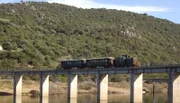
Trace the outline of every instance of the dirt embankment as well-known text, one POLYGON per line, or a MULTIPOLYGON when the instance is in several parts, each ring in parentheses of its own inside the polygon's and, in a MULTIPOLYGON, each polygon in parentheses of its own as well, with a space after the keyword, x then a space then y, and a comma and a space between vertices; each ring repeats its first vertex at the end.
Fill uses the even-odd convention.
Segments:
MULTIPOLYGON (((108 85, 108 93, 114 93, 125 94, 129 94, 130 92, 130 86, 129 82, 125 81, 121 81, 123 82, 109 82, 108 85)), ((144 82, 143 87, 144 85, 143 89, 144 93, 148 93, 157 92, 166 93, 167 91, 167 84, 163 82, 155 83, 154 84, 151 82, 144 82)), ((29 96, 33 94, 39 94, 39 91, 40 85, 39 81, 25 80, 23 82, 23 95, 29 95, 29 96)), ((96 93, 97 91, 96 87, 97 87, 96 83, 91 81, 86 81, 84 82, 78 83, 78 93, 96 93)), ((57 82, 50 82, 50 95, 56 95, 64 93, 67 93, 67 83, 57 82)), ((0 80, 0 85, 1 83, 0 90, 0 95, 8 94, 9 95, 13 94, 13 82, 12 80, 2 79, 4 80, 0 80)))

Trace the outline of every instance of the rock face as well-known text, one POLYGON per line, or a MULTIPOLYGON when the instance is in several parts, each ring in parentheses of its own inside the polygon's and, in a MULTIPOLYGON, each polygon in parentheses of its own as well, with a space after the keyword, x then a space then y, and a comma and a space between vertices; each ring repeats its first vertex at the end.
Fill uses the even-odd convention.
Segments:
POLYGON ((0 46, 0 51, 3 51, 3 49, 1 45, 0 46))

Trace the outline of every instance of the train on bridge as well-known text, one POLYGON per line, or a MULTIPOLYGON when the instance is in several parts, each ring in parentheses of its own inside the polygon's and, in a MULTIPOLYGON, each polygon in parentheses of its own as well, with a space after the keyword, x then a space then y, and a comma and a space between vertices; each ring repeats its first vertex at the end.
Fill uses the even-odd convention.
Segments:
POLYGON ((113 57, 98 58, 92 59, 87 59, 71 60, 65 60, 61 61, 61 67, 64 69, 77 69, 92 68, 103 68, 101 67, 105 68, 118 67, 135 67, 140 66, 140 63, 137 58, 131 58, 130 56, 126 55, 122 55, 120 56, 115 58, 113 57))

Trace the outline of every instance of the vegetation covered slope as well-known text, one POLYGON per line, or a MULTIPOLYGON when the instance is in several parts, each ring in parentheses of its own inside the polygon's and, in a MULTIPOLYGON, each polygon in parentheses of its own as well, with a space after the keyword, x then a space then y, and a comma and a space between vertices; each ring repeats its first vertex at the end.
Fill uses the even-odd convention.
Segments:
POLYGON ((0 68, 23 67, 57 67, 61 59, 66 58, 80 59, 81 58, 90 58, 111 56, 116 57, 123 54, 127 54, 133 57, 137 57, 141 62, 141 64, 153 64, 174 63, 178 63, 180 59, 180 25, 166 20, 159 19, 149 15, 145 14, 140 14, 124 11, 101 9, 84 9, 58 4, 51 4, 43 2, 25 2, 27 3, 5 4, 0 4, 0 45, 2 46, 3 50, 0 51, 0 68))

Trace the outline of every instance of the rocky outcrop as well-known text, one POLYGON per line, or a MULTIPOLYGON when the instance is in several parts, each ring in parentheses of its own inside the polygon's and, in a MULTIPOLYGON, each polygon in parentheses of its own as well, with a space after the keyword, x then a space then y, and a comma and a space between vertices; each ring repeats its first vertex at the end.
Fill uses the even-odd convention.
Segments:
POLYGON ((4 92, 0 91, 0 96, 5 96, 12 95, 12 93, 4 92))

